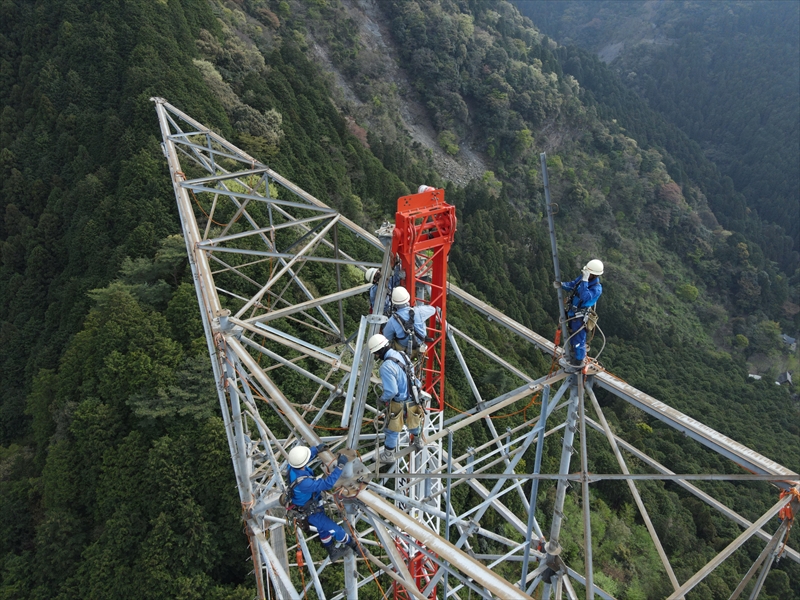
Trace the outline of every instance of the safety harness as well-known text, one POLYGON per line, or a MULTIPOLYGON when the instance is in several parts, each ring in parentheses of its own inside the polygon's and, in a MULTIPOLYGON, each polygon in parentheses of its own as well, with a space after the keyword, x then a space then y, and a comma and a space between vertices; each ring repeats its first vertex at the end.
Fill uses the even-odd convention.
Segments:
MULTIPOLYGON (((572 289, 565 299, 566 312, 573 311, 574 315, 569 319, 581 319, 585 327, 589 333, 593 332, 597 324, 599 317, 595 309, 595 305, 588 307, 581 307, 573 306, 573 301, 577 291, 577 286, 572 289)), ((577 331, 572 334, 577 333, 577 331)))
MULTIPOLYGON (((410 336, 411 342, 411 350, 415 350, 419 349, 421 342, 418 337, 414 325, 415 317, 413 308, 409 310, 409 318, 404 321, 397 312, 394 312, 392 316, 398 323, 406 334, 406 338, 410 336)), ((398 343, 404 347, 408 347, 407 343, 401 343, 398 339, 398 343)))
POLYGON ((387 357, 387 359, 399 365, 406 375, 409 395, 412 400, 417 404, 421 404, 420 391, 415 382, 416 378, 413 371, 413 365, 406 355, 402 354, 407 361, 401 361, 393 357, 387 357))
POLYGON ((287 518, 291 520, 297 520, 302 526, 310 515, 318 511, 319 507, 313 496, 301 507, 293 502, 294 491, 298 484, 303 480, 313 478, 309 476, 305 475, 299 477, 292 482, 280 496, 279 501, 287 512, 287 518))

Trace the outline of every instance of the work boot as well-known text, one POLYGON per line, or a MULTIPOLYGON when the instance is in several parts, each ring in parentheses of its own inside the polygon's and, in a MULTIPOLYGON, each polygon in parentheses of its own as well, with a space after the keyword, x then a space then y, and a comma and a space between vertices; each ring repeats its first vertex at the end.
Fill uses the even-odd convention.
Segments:
POLYGON ((380 453, 379 458, 381 462, 386 464, 390 464, 395 462, 394 449, 385 447, 380 453))
POLYGON ((415 450, 419 451, 423 449, 425 445, 421 434, 415 434, 417 435, 411 434, 411 440, 412 444, 415 450))
POLYGON ((325 547, 332 563, 342 558, 350 551, 350 547, 346 546, 338 546, 332 543, 325 547))

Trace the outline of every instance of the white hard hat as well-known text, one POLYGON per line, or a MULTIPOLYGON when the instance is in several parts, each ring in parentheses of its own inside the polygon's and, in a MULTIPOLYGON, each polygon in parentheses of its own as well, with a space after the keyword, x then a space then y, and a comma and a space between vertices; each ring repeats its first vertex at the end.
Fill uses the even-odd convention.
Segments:
POLYGON ((311 451, 307 446, 299 445, 292 449, 289 453, 289 458, 288 456, 289 464, 294 468, 304 468, 309 461, 311 456, 311 451))
POLYGON ((374 353, 378 351, 387 346, 388 346, 389 342, 385 336, 381 334, 374 334, 368 341, 368 346, 370 353, 374 353))
POLYGON ((584 268, 589 271, 590 274, 597 276, 602 275, 604 271, 604 265, 599 259, 593 259, 588 262, 584 268))
POLYGON ((375 267, 371 267, 373 268, 368 268, 365 273, 365 281, 369 283, 372 283, 376 274, 377 272, 378 274, 379 269, 375 267))
POLYGON ((410 300, 410 295, 404 286, 399 286, 394 288, 392 292, 391 298, 392 304, 396 305, 400 305, 407 304, 410 300))
POLYGON ((420 193, 428 191, 433 191, 436 189, 435 188, 430 186, 424 185, 420 185, 417 193, 420 193))

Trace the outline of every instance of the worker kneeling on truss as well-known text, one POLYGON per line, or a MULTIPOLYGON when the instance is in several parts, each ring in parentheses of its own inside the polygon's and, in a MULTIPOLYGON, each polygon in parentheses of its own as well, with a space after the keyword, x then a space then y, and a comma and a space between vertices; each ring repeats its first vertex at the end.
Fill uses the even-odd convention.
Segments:
POLYGON ((376 358, 382 361, 379 371, 383 387, 383 392, 380 398, 388 410, 384 449, 380 454, 380 461, 386 463, 393 463, 395 459, 394 454, 397 447, 399 435, 406 422, 412 443, 417 450, 422 449, 423 445, 420 429, 425 417, 425 404, 431 395, 421 391, 421 382, 413 375, 413 363, 405 353, 391 349, 389 341, 383 334, 375 334, 368 341, 369 350, 376 358))
POLYGON ((332 489, 340 478, 344 466, 348 461, 348 457, 343 454, 339 455, 336 468, 325 478, 315 478, 313 470, 307 464, 328 447, 322 444, 312 448, 300 445, 290 450, 288 476, 290 484, 287 493, 289 501, 287 508, 290 515, 294 512, 301 525, 307 523, 309 528, 318 532, 320 541, 328 553, 331 561, 337 560, 346 554, 349 549, 357 550, 357 542, 325 513, 322 492, 332 489))

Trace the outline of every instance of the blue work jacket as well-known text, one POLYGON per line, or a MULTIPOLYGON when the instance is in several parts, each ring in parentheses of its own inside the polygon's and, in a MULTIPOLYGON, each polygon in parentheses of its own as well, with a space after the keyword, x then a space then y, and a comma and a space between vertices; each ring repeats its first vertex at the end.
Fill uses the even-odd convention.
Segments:
MULTIPOLYGON (((403 367, 391 360, 393 358, 400 361, 404 365, 411 361, 404 353, 389 349, 384 356, 383 361, 379 369, 379 374, 382 381, 383 389, 383 393, 379 399, 383 402, 395 401, 403 403, 412 400, 408 386, 408 377, 403 367)), ((416 385, 420 385, 419 380, 415 380, 416 385)))
POLYGON ((571 282, 562 282, 562 289, 569 291, 575 290, 569 310, 569 316, 573 316, 577 311, 594 306, 602 293, 602 287, 599 276, 585 283, 582 279, 581 275, 571 282))
MULTIPOLYGON (((318 501, 321 499, 321 492, 329 490, 333 488, 342 473, 342 469, 338 466, 325 478, 315 478, 312 469, 307 466, 299 469, 289 466, 289 482, 290 484, 300 477, 308 477, 297 484, 293 491, 292 502, 296 505, 302 507, 311 500, 318 501)), ((318 454, 317 449, 312 447, 309 462, 315 458, 318 454)))
POLYGON ((413 307, 405 306, 396 310, 384 327, 383 334, 391 343, 395 339, 400 345, 405 346, 408 344, 408 337, 403 325, 409 318, 412 307, 414 311, 414 331, 418 343, 424 343, 427 333, 425 321, 436 313, 436 308, 428 305, 420 304, 413 307))

